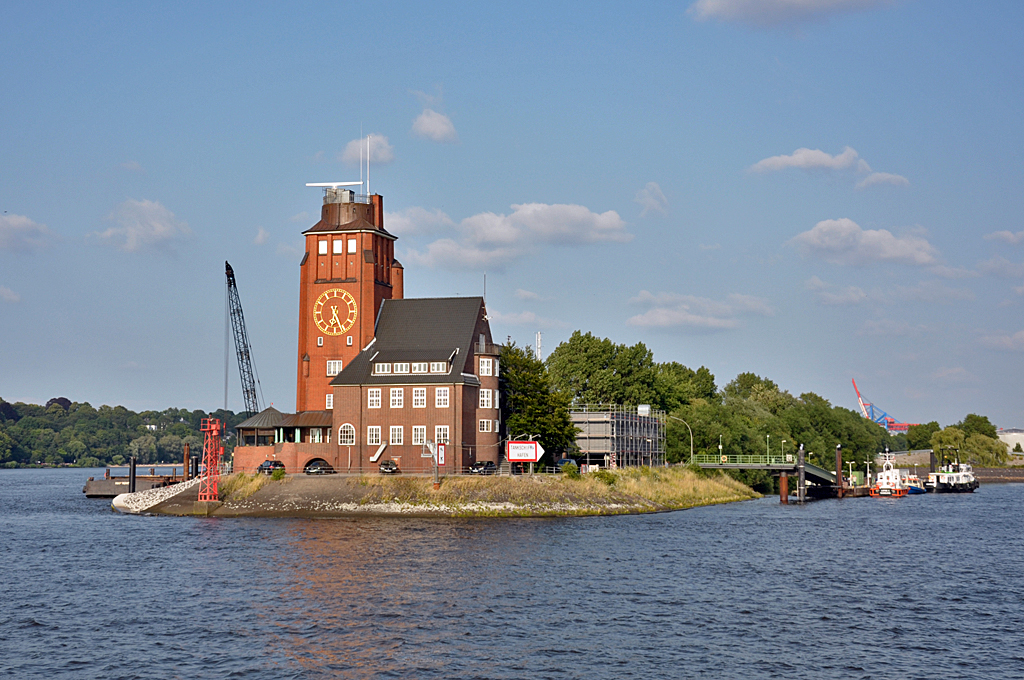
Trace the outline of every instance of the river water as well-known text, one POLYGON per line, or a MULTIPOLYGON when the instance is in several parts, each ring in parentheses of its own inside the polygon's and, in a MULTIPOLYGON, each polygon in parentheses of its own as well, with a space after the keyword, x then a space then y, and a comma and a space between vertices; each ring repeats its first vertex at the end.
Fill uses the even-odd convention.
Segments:
POLYGON ((814 502, 803 506, 780 506, 776 498, 646 516, 528 520, 435 520, 396 518, 335 520, 175 518, 115 515, 106 500, 84 498, 81 489, 90 470, 0 470, 0 545, 5 589, 0 605, 0 676, 20 678, 865 678, 1024 678, 1024 485, 984 485, 976 494, 814 502))

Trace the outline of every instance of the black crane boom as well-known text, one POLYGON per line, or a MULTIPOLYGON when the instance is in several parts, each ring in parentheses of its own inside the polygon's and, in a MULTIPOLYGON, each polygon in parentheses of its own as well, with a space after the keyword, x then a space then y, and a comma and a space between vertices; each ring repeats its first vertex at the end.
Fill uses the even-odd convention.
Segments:
POLYGON ((239 373, 241 378, 244 403, 248 416, 254 415, 260 411, 257 386, 258 380, 254 375, 252 364, 251 349, 246 330, 244 319, 233 270, 229 263, 225 261, 229 309, 237 357, 239 373))

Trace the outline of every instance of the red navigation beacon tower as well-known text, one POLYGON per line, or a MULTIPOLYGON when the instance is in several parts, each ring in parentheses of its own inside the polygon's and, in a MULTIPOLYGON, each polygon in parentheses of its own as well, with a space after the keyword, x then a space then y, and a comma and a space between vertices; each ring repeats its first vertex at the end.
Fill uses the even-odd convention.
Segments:
POLYGON ((222 437, 222 422, 218 419, 206 418, 201 421, 201 431, 205 433, 203 463, 204 468, 199 486, 198 502, 215 502, 219 500, 218 493, 219 461, 223 452, 222 437))

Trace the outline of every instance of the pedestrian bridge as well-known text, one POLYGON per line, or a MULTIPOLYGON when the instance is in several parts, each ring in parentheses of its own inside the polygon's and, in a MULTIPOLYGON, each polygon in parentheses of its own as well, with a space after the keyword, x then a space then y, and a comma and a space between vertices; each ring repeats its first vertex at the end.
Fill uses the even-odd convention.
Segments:
MULTIPOLYGON (((712 469, 764 470, 795 475, 797 471, 796 455, 791 454, 763 455, 728 455, 698 454, 693 457, 694 462, 701 468, 712 469)), ((833 486, 837 483, 835 473, 814 465, 805 462, 804 467, 805 478, 817 484, 833 486)))

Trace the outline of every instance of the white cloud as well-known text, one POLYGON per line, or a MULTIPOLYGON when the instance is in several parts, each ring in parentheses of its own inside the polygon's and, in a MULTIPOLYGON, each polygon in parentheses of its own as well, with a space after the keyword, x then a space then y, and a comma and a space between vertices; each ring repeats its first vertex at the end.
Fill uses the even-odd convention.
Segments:
POLYGON ((889 184, 897 186, 905 186, 909 185, 909 180, 901 175, 881 172, 873 172, 859 182, 856 186, 858 188, 864 188, 875 185, 884 184, 889 184))
POLYGON ((339 159, 350 165, 359 165, 361 159, 365 161, 367 154, 367 140, 369 140, 369 154, 371 163, 378 164, 386 164, 394 161, 394 151, 388 140, 387 136, 371 133, 365 137, 350 141, 339 159))
POLYGON ((579 205, 529 203, 512 205, 513 214, 478 213, 456 224, 441 212, 403 210, 403 219, 410 220, 399 225, 415 233, 446 228, 456 232, 453 238, 442 238, 428 245, 425 252, 409 251, 409 259, 426 266, 450 269, 501 269, 512 261, 537 251, 543 245, 579 245, 604 242, 626 242, 634 237, 625 230, 626 224, 614 210, 599 214, 579 205))
POLYGON ((969 301, 975 298, 974 292, 969 289, 949 287, 937 281, 925 281, 911 287, 898 286, 891 291, 890 295, 892 299, 903 301, 949 304, 958 301, 969 301))
POLYGON ((915 336, 930 331, 925 325, 912 325, 904 321, 896 321, 885 319, 878 320, 866 320, 857 332, 858 335, 863 336, 896 337, 915 336))
POLYGON ((308 213, 304 211, 298 213, 288 219, 293 222, 304 222, 309 221, 310 217, 308 213))
POLYGON ((851 147, 847 146, 840 154, 832 155, 819 149, 800 148, 789 155, 780 155, 762 159, 747 169, 752 172, 762 173, 778 171, 794 168, 810 171, 816 170, 825 171, 850 171, 867 175, 855 186, 860 189, 881 184, 890 184, 898 186, 909 186, 909 180, 901 175, 879 172, 873 172, 869 164, 851 147))
POLYGON ((137 161, 133 160, 129 160, 121 164, 122 168, 133 172, 144 173, 145 171, 143 167, 137 161))
POLYGON ((9 288, 5 286, 0 286, 0 299, 6 302, 15 303, 19 302, 21 298, 19 294, 15 293, 14 291, 9 288))
POLYGON ((527 311, 515 313, 504 313, 493 310, 489 312, 492 324, 499 324, 521 326, 529 326, 539 328, 563 328, 569 326, 566 322, 558 320, 545 318, 537 315, 533 312, 527 311))
POLYGON ((748 169, 753 172, 767 172, 795 168, 808 170, 813 169, 841 170, 853 168, 864 162, 859 157, 858 152, 847 145, 841 153, 834 156, 818 149, 799 148, 790 155, 781 155, 762 159, 748 169))
POLYGON ((986 336, 981 338, 981 343, 985 346, 994 349, 1006 351, 1024 351, 1024 330, 1011 334, 1005 334, 986 336))
POLYGON ((647 311, 629 318, 627 323, 634 326, 663 328, 678 327, 687 327, 711 331, 733 329, 739 326, 739 316, 745 314, 774 315, 774 310, 765 299, 741 294, 729 294, 724 301, 701 297, 662 292, 655 295, 645 290, 630 300, 631 304, 650 306, 647 311))
POLYGON ((191 231, 185 222, 178 220, 171 211, 157 201, 128 199, 117 207, 107 218, 119 224, 102 232, 96 232, 91 235, 126 252, 135 252, 152 247, 161 246, 165 248, 190 236, 191 231))
POLYGON ((934 265, 927 270, 931 273, 944 278, 955 279, 974 278, 980 276, 978 272, 962 267, 952 267, 945 265, 934 265))
POLYGON ((13 252, 31 252, 44 247, 50 241, 51 233, 46 225, 37 223, 25 216, 19 215, 0 215, 0 250, 5 250, 13 252))
POLYGON ((534 292, 522 289, 518 289, 515 291, 515 295, 518 299, 525 300, 540 300, 541 296, 534 292))
POLYGON ((986 234, 983 238, 986 240, 997 240, 1002 241, 1011 245, 1015 245, 1024 241, 1024 231, 1014 233, 1006 230, 986 234))
POLYGON ((641 217, 645 216, 651 211, 655 211, 663 214, 667 214, 668 201, 657 183, 652 181, 647 183, 645 187, 637 191, 633 201, 642 206, 641 217))
POLYGON ((263 245, 267 243, 270 235, 268 231, 262 227, 259 227, 257 234, 253 241, 254 245, 263 245))
POLYGON ((996 256, 988 260, 979 263, 978 270, 984 274, 1009 278, 1016 278, 1024 276, 1024 263, 1015 263, 1000 256, 996 256))
POLYGON ((401 211, 385 213, 385 224, 388 231, 399 236, 410 236, 436 233, 456 226, 454 221, 446 214, 438 209, 430 211, 420 207, 411 207, 401 211))
POLYGON ((868 294, 858 287, 852 286, 841 289, 824 281, 817 276, 813 276, 805 282, 805 287, 815 293, 815 297, 821 304, 833 306, 846 306, 859 304, 868 299, 868 294))
POLYGON ((427 107, 415 120, 413 124, 413 132, 419 136, 436 142, 449 143, 458 142, 458 135, 450 118, 427 107))
POLYGON ((862 266, 881 261, 921 265, 928 265, 936 263, 938 252, 924 237, 913 234, 897 237, 887 230, 865 230, 850 219, 822 220, 812 229, 798 235, 791 240, 805 256, 812 255, 834 264, 862 266))
POLYGON ((933 381, 953 385, 966 384, 978 383, 978 378, 963 367, 941 367, 932 374, 933 381))
POLYGON ((699 0, 689 7, 688 12, 699 20, 713 19, 759 27, 769 27, 825 19, 833 15, 866 10, 879 6, 891 4, 892 0, 699 0))

